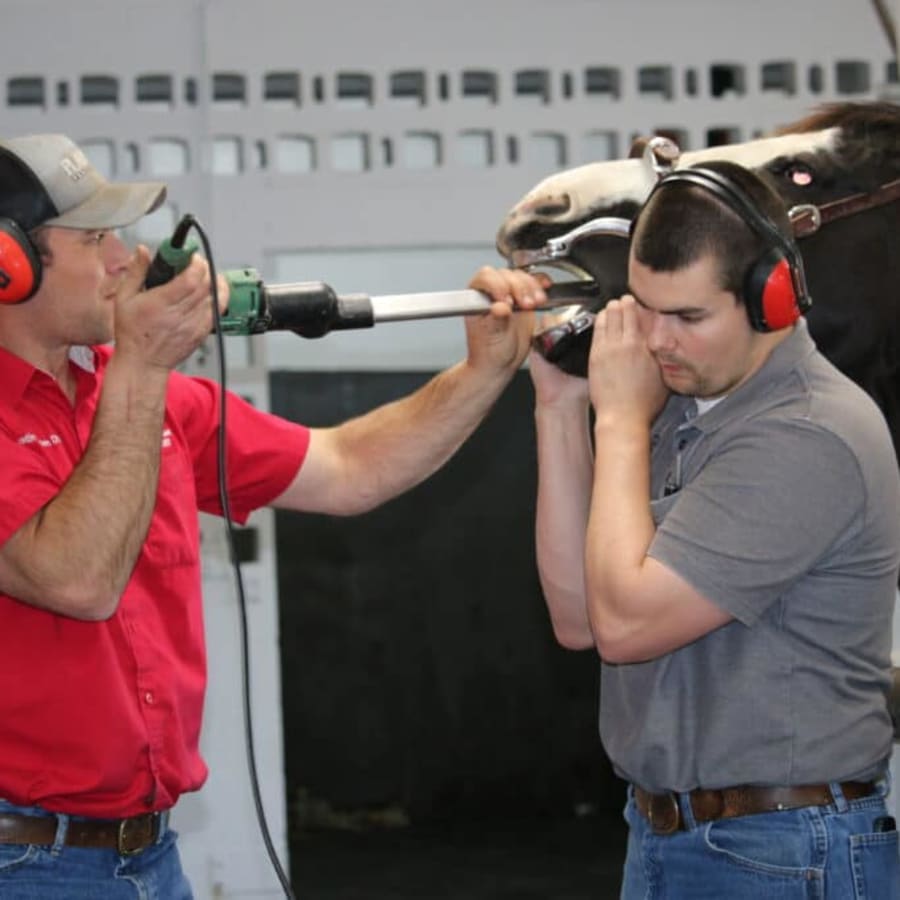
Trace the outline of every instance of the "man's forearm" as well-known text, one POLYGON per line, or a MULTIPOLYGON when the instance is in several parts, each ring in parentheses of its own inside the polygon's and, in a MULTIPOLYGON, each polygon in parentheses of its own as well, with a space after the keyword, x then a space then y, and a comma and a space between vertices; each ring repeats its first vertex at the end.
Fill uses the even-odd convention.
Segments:
POLYGON ((101 619, 113 614, 145 540, 156 498, 167 373, 118 361, 114 355, 108 366, 87 449, 59 494, 11 538, 3 549, 0 575, 4 591, 24 601, 75 618, 101 619))
POLYGON ((496 372, 490 375, 475 370, 467 362, 462 362, 436 376, 414 393, 347 422, 332 431, 336 455, 346 462, 337 506, 330 511, 350 514, 368 510, 420 483, 448 460, 485 417, 512 377, 513 371, 496 372))
POLYGON ((593 641, 585 600, 584 548, 590 501, 593 463, 589 437, 587 403, 580 403, 565 411, 537 407, 535 415, 537 431, 538 461, 538 481, 536 527, 537 561, 541 583, 556 637, 560 644, 571 649, 581 649, 592 645, 593 641))
POLYGON ((595 431, 596 457, 593 490, 585 551, 585 568, 587 579, 588 609, 598 647, 614 638, 620 629, 627 626, 633 615, 632 607, 640 604, 639 578, 655 529, 650 510, 649 465, 649 427, 641 423, 621 423, 605 426, 598 422, 595 431))

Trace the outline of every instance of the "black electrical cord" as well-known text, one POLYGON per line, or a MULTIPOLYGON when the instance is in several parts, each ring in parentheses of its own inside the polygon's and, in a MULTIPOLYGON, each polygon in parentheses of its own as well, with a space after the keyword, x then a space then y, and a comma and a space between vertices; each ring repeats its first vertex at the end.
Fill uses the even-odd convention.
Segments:
POLYGON ((195 229, 200 239, 210 270, 214 331, 218 354, 219 408, 219 426, 217 440, 218 491, 225 524, 229 551, 234 573, 239 609, 242 686, 242 700, 245 728, 247 758, 252 794, 260 829, 267 853, 287 900, 296 900, 288 878, 279 860, 272 842, 260 795, 253 735, 250 686, 248 623, 246 599, 242 573, 236 547, 235 533, 228 494, 226 459, 226 388, 227 384, 225 347, 221 323, 217 277, 210 243, 204 230, 195 217, 188 215, 182 219, 185 229, 189 226, 195 229))

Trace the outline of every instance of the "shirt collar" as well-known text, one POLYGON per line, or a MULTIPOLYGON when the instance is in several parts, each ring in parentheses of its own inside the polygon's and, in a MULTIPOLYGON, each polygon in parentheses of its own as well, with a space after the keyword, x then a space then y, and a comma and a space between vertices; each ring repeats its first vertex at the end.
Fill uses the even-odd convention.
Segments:
MULTIPOLYGON (((5 349, 0 346, 0 382, 4 387, 4 391, 11 405, 17 405, 22 399, 33 377, 41 371, 30 363, 5 349)), ((96 353, 93 348, 85 346, 72 346, 69 351, 69 360, 85 373, 96 374, 96 353)))

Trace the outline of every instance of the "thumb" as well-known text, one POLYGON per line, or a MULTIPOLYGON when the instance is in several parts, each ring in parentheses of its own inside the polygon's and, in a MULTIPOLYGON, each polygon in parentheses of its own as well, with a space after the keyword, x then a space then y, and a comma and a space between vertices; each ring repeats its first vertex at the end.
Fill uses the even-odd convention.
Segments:
POLYGON ((129 260, 122 281, 120 296, 128 298, 139 292, 142 288, 151 259, 149 249, 143 245, 137 245, 129 260))

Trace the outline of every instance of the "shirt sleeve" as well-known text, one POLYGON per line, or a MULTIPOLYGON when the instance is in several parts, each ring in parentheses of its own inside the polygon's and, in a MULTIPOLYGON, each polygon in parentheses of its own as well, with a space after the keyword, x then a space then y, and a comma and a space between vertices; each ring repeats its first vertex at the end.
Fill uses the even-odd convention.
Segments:
POLYGON ((807 421, 782 422, 778 427, 751 427, 707 462, 695 479, 684 486, 658 528, 648 553, 692 584, 702 594, 748 626, 755 623, 770 604, 783 594, 800 578, 814 572, 826 554, 838 560, 844 547, 858 537, 866 502, 864 479, 853 453, 840 438, 807 421))
MULTIPOLYGON (((287 488, 303 464, 309 445, 309 428, 261 411, 234 393, 226 391, 225 429, 227 434, 226 454, 228 497, 232 518, 243 525, 253 510, 269 504, 287 488)), ((199 509, 204 512, 222 515, 219 491, 218 441, 221 387, 211 380, 173 375, 172 390, 180 424, 191 454, 199 509)))
POLYGON ((62 485, 49 468, 29 449, 20 445, 6 434, 1 434, 0 439, 0 452, 3 462, 0 468, 0 495, 3 499, 0 505, 0 544, 4 543, 27 521, 46 505, 60 490, 62 485))

